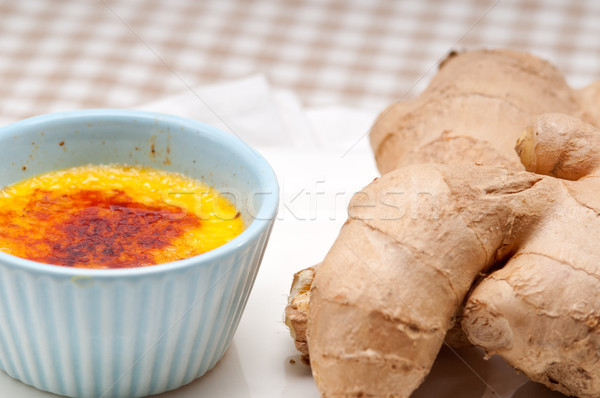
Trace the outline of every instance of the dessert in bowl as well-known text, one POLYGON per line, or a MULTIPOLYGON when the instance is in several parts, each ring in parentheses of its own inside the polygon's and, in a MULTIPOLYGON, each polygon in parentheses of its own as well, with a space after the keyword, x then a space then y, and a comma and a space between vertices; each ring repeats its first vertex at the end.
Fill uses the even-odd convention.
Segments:
POLYGON ((201 182, 178 173, 139 166, 115 165, 87 165, 45 173, 10 185, 0 190, 0 250, 24 258, 44 263, 85 268, 114 268, 139 267, 175 261, 201 254, 228 242, 244 230, 244 224, 241 214, 223 194, 201 182))
POLYGON ((279 203, 277 180, 270 166, 258 153, 234 136, 199 122, 178 117, 130 110, 86 110, 40 116, 18 122, 0 129, 0 188, 49 172, 88 165, 125 164, 179 173, 214 188, 235 206, 234 216, 243 219, 244 231, 222 245, 199 255, 153 265, 101 269, 44 263, 0 252, 0 368, 13 377, 42 390, 73 397, 138 397, 174 389, 201 376, 219 361, 231 341, 256 276, 279 203))

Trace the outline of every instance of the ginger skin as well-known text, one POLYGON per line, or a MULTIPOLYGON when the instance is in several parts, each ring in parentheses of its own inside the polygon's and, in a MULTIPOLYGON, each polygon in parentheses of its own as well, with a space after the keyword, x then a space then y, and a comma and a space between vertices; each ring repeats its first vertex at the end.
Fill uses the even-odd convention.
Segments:
POLYGON ((333 246, 319 267, 312 285, 307 332, 311 366, 318 387, 324 397, 409 397, 429 372, 453 318, 475 278, 493 264, 511 254, 539 222, 538 215, 545 213, 556 198, 555 185, 552 179, 525 172, 510 172, 503 168, 428 164, 400 169, 386 174, 356 194, 349 206, 350 215, 333 246))
MULTIPOLYGON (((551 64, 526 54, 500 50, 470 52, 448 58, 428 88, 416 100, 394 104, 381 114, 371 131, 371 142, 382 177, 356 194, 349 205, 349 219, 313 278, 302 279, 305 293, 300 300, 310 305, 296 305, 296 322, 304 323, 313 374, 323 397, 409 397, 428 373, 447 332, 477 276, 501 261, 507 265, 481 281, 466 301, 462 326, 471 342, 500 355, 532 379, 564 393, 587 398, 600 396, 600 359, 595 357, 600 347, 600 290, 600 268, 596 265, 600 252, 596 240, 600 233, 600 185, 597 181, 599 156, 600 86, 597 82, 582 90, 572 90, 551 64)), ((292 294, 289 309, 297 298, 292 294)))
POLYGON ((516 151, 527 170, 540 174, 548 175, 567 180, 578 180, 584 176, 593 174, 600 163, 600 135, 597 127, 583 122, 579 119, 562 114, 545 114, 539 116, 531 127, 526 128, 517 142, 516 151))
POLYGON ((306 339, 306 332, 310 294, 310 292, 317 265, 298 271, 294 276, 288 300, 288 304, 285 309, 285 322, 289 329, 295 344, 296 348, 301 354, 301 361, 309 366, 309 354, 308 345, 306 339))
POLYGON ((600 81, 581 90, 575 90, 569 87, 558 70, 547 62, 528 54, 507 50, 480 50, 453 55, 443 62, 438 73, 423 92, 416 99, 394 103, 381 113, 370 132, 370 140, 379 170, 382 174, 400 167, 421 163, 431 163, 501 165, 516 170, 524 170, 514 150, 515 143, 525 126, 532 125, 536 116, 545 113, 558 112, 576 117, 586 122, 598 125, 600 121, 600 81))
POLYGON ((522 248, 503 268, 484 279, 468 297, 463 315, 462 325, 469 339, 475 344, 484 348, 489 355, 498 354, 529 377, 567 395, 590 398, 600 396, 600 362, 598 355, 600 344, 600 269, 598 262, 600 250, 597 239, 600 234, 600 184, 597 178, 600 174, 600 130, 571 117, 557 114, 541 115, 532 127, 526 130, 517 147, 528 170, 577 181, 553 180, 562 186, 552 212, 545 214, 545 221, 539 223, 533 235, 522 244, 522 248))

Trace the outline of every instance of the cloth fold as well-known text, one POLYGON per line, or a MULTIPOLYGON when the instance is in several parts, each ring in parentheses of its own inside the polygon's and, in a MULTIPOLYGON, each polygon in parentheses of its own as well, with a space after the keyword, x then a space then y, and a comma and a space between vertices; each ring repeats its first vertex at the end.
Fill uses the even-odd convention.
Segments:
POLYGON ((140 105, 138 109, 177 115, 203 121, 236 135, 253 147, 279 148, 283 150, 295 150, 336 152, 342 155, 350 151, 369 152, 367 132, 378 112, 372 109, 345 107, 334 107, 304 108, 295 94, 291 91, 272 87, 264 75, 256 74, 241 79, 205 86, 190 88, 182 93, 140 105))

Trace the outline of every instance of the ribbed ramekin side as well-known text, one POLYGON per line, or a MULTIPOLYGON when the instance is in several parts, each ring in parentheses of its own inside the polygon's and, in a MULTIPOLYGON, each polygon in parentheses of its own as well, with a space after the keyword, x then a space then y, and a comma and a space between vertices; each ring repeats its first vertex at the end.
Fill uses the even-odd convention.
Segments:
POLYGON ((19 299, 22 281, 20 273, 8 270, 0 269, 0 323, 0 352, 2 355, 1 364, 6 373, 13 377, 18 378, 29 384, 40 380, 36 370, 31 368, 30 363, 34 353, 27 334, 29 328, 24 318, 29 318, 29 314, 23 312, 25 309, 19 299))
POLYGON ((231 281, 235 294, 231 295, 232 300, 230 300, 228 308, 230 315, 222 329, 224 334, 221 337, 219 344, 215 345, 215 361, 211 365, 211 369, 225 353, 232 339, 237 328, 259 268, 260 261, 266 239, 266 235, 261 235, 256 245, 250 248, 246 254, 244 261, 246 261, 245 268, 246 272, 239 275, 236 279, 231 281))
POLYGON ((138 397, 174 389, 199 377, 216 365, 231 342, 255 279, 269 231, 264 231, 252 242, 214 261, 163 273, 150 273, 140 278, 118 278, 70 277, 0 266, 0 366, 10 375, 38 388, 61 395, 77 397, 138 397))
POLYGON ((228 288, 230 284, 229 280, 233 274, 238 273, 239 255, 235 255, 222 261, 214 267, 209 278, 203 281, 199 280, 190 287, 184 298, 185 302, 185 311, 189 313, 186 317, 185 324, 182 320, 179 330, 173 332, 171 336, 175 341, 175 348, 167 355, 166 359, 171 365, 168 369, 164 369, 163 378, 167 390, 175 388, 194 380, 187 375, 196 373, 203 368, 208 369, 214 360, 209 351, 222 334, 218 329, 222 328, 223 318, 231 315, 221 311, 221 305, 230 293, 228 288))
MULTIPOLYGON (((219 264, 206 265, 200 270, 195 270, 172 276, 161 286, 154 289, 153 294, 163 298, 152 308, 156 315, 152 322, 148 322, 147 327, 141 339, 137 354, 139 359, 134 368, 132 374, 134 382, 128 396, 141 396, 158 393, 178 386, 170 387, 172 383, 170 375, 174 372, 173 368, 178 368, 180 362, 189 362, 190 351, 184 350, 180 347, 190 347, 197 341, 204 345, 210 345, 206 331, 200 326, 204 323, 208 323, 206 330, 210 330, 217 317, 214 304, 223 293, 218 286, 214 287, 212 282, 220 275, 219 264)), ((180 373, 176 370, 174 377, 180 373)))
POLYGON ((226 271, 220 278, 219 284, 225 289, 224 294, 225 299, 216 305, 218 315, 217 320, 213 325, 207 325, 209 336, 207 340, 211 342, 209 347, 199 340, 194 343, 190 360, 190 365, 185 368, 185 374, 179 384, 186 384, 201 376, 214 367, 224 354, 232 339, 239 322, 258 271, 267 240, 271 228, 267 228, 257 237, 257 241, 234 257, 231 263, 223 266, 226 271))
POLYGON ((237 325, 259 266, 260 255, 264 249, 265 239, 264 235, 259 235, 258 241, 247 247, 239 250, 209 266, 205 265, 202 272, 190 271, 177 276, 152 290, 155 296, 161 296, 162 300, 153 306, 153 311, 158 315, 159 323, 148 322, 139 347, 146 347, 144 352, 138 350, 138 356, 143 356, 136 363, 131 373, 133 382, 129 391, 115 389, 115 395, 132 397, 158 393, 176 388, 192 381, 214 367, 223 355, 233 336, 233 330, 237 325))
POLYGON ((2 355, 3 366, 7 374, 35 387, 61 395, 72 396, 85 396, 86 389, 94 389, 94 382, 90 367, 89 352, 81 344, 79 323, 88 323, 83 319, 79 320, 78 315, 83 309, 70 288, 73 282, 62 278, 53 278, 47 275, 35 275, 28 272, 0 267, 0 288, 1 292, 0 317, 2 324, 0 328, 0 340, 5 351, 2 355), (85 375, 85 378, 76 377, 76 373, 85 375))

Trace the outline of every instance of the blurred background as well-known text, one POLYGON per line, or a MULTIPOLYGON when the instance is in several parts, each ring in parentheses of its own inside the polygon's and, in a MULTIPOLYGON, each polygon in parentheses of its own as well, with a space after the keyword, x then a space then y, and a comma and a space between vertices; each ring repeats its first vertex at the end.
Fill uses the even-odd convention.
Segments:
POLYGON ((0 4, 0 119, 10 121, 48 112, 91 107, 133 107, 201 85, 225 81, 258 73, 264 74, 271 85, 293 90, 304 106, 341 105, 378 109, 404 96, 412 96, 424 87, 447 51, 484 47, 508 47, 529 51, 550 60, 564 73, 571 84, 579 88, 600 76, 600 2, 593 0, 469 0, 455 1, 433 0, 410 1, 396 0, 287 0, 279 1, 257 0, 26 0, 14 1, 2 0, 0 4))

